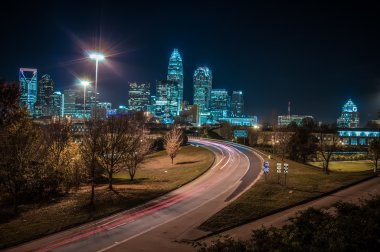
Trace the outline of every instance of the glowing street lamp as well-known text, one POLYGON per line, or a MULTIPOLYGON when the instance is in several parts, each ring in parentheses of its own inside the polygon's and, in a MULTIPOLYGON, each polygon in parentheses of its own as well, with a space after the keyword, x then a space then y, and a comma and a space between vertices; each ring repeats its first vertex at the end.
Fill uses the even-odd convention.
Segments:
MULTIPOLYGON (((94 52, 95 53, 91 53, 89 56, 90 59, 95 60, 96 64, 95 73, 95 110, 96 110, 97 104, 97 90, 98 72, 98 62, 101 61, 105 60, 105 56, 104 55, 100 53, 94 52)), ((95 111, 95 116, 96 114, 96 112, 95 111)))
POLYGON ((79 82, 81 83, 81 86, 82 84, 84 89, 83 102, 83 120, 85 120, 86 116, 86 87, 91 83, 88 81, 83 80, 79 82))

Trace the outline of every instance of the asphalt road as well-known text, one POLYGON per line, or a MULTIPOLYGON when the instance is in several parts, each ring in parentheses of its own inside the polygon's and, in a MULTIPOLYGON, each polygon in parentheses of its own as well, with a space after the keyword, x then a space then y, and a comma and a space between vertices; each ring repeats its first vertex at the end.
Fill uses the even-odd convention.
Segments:
POLYGON ((65 231, 12 248, 9 251, 113 251, 195 251, 191 246, 177 241, 186 241, 200 236, 204 233, 197 228, 202 222, 227 205, 229 201, 233 200, 245 191, 257 180, 261 173, 262 158, 250 149, 243 146, 219 141, 200 139, 190 139, 190 143, 208 148, 215 153, 215 161, 213 166, 204 174, 195 180, 165 195, 143 205, 100 220, 65 231))

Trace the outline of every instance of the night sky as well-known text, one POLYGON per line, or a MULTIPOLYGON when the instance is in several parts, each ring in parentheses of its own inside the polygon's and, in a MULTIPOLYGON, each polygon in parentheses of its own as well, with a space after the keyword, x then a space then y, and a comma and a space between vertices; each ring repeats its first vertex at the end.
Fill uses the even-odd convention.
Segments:
POLYGON ((252 3, 245 1, 159 1, 155 3, 140 1, 121 3, 109 0, 100 2, 56 1, 61 4, 30 1, 24 4, 17 0, 10 6, 2 1, 0 29, 1 38, 0 55, 0 75, 9 80, 17 80, 19 67, 31 67, 39 69, 39 77, 46 73, 51 75, 56 84, 56 89, 60 91, 75 84, 78 78, 88 77, 93 80, 95 64, 87 59, 86 50, 99 49, 109 56, 100 66, 98 87, 103 101, 111 101, 114 106, 127 103, 129 81, 148 82, 155 88, 155 80, 166 79, 168 59, 174 47, 179 49, 183 59, 185 99, 192 101, 192 75, 197 66, 208 66, 213 72, 213 88, 241 89, 245 91, 246 113, 259 116, 260 122, 265 118, 269 120, 273 110, 278 114, 286 114, 288 101, 292 102, 292 113, 313 115, 318 121, 334 122, 339 115, 342 106, 349 97, 358 105, 362 126, 368 119, 375 119, 380 108, 380 6, 374 2, 362 1, 351 2, 347 1, 303 1, 298 3, 259 1, 252 3))

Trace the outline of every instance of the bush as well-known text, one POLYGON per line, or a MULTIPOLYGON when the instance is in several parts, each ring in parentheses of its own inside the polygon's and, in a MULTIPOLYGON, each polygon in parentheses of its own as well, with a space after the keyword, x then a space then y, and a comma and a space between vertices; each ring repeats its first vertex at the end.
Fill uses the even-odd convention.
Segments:
POLYGON ((164 138, 162 137, 160 137, 155 139, 154 138, 152 146, 152 150, 156 151, 160 151, 164 150, 164 138))
POLYGON ((290 220, 290 224, 286 225, 281 228, 269 227, 271 228, 263 228, 253 231, 251 239, 244 241, 237 241, 233 240, 229 237, 219 238, 210 245, 204 244, 194 244, 198 247, 198 251, 305 251, 377 251, 380 245, 379 235, 380 229, 380 195, 369 200, 363 201, 361 205, 357 205, 350 203, 339 203, 335 204, 336 214, 331 214, 326 211, 319 209, 310 208, 290 220))

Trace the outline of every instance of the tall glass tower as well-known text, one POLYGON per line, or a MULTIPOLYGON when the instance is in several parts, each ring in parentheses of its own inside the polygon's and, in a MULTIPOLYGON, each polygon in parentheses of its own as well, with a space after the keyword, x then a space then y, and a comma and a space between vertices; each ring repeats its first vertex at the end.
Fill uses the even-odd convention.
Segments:
POLYGON ((156 88, 156 108, 160 111, 165 111, 163 112, 168 113, 173 116, 180 114, 179 113, 178 95, 179 96, 178 82, 173 80, 163 80, 161 81, 157 81, 156 88))
POLYGON ((231 113, 233 117, 240 117, 244 116, 244 104, 243 93, 240 89, 239 91, 233 91, 232 94, 231 109, 231 113))
POLYGON ((228 117, 229 115, 230 102, 230 98, 226 89, 212 89, 211 92, 211 104, 210 102, 211 114, 214 119, 218 120, 219 118, 228 117))
POLYGON ((193 76, 194 98, 194 105, 196 105, 199 107, 199 111, 200 113, 204 113, 209 112, 210 108, 211 95, 212 85, 212 74, 211 69, 210 71, 208 67, 198 67, 195 71, 193 76))
POLYGON ((52 116, 54 112, 54 100, 53 93, 54 93, 53 89, 54 83, 50 76, 51 75, 46 74, 41 77, 41 78, 38 84, 38 97, 37 102, 39 109, 40 115, 43 116, 52 116))
POLYGON ((20 91, 21 105, 27 107, 28 112, 32 115, 34 114, 34 107, 37 100, 37 69, 25 68, 20 68, 19 73, 20 91))
POLYGON ((63 117, 64 113, 64 94, 58 91, 57 91, 53 93, 53 102, 54 106, 53 111, 53 115, 56 116, 63 117))
POLYGON ((178 94, 179 92, 178 99, 178 103, 179 107, 182 104, 183 100, 183 70, 182 59, 178 49, 174 49, 171 55, 169 60, 168 71, 167 80, 173 81, 177 81, 178 85, 178 94))

